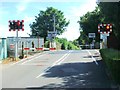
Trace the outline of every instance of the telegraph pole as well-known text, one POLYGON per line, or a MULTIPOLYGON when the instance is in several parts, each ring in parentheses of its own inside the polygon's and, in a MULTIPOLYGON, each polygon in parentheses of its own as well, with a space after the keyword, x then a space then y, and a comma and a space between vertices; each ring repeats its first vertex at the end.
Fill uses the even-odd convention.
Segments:
POLYGON ((55 15, 53 15, 54 23, 54 28, 53 39, 52 41, 54 42, 52 43, 54 47, 54 43, 55 35, 55 15))
POLYGON ((54 34, 55 32, 55 15, 53 15, 54 23, 54 34))

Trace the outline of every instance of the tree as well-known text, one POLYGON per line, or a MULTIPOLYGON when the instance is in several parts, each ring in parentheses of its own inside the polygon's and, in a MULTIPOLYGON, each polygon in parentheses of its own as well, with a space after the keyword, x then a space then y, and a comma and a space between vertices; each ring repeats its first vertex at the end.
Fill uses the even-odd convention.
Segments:
POLYGON ((97 5, 100 7, 100 11, 102 15, 104 18, 103 22, 108 23, 112 23, 114 28, 114 31, 113 31, 116 36, 120 38, 120 27, 119 29, 120 23, 120 16, 119 18, 120 12, 120 1, 119 3, 117 2, 112 3, 114 2, 105 2, 107 3, 104 2, 103 4, 103 2, 97 5))
POLYGON ((54 29, 54 19, 53 19, 55 16, 55 29, 57 30, 57 34, 59 35, 63 33, 66 29, 67 25, 68 27, 69 21, 66 21, 66 18, 64 17, 63 12, 59 10, 52 7, 48 7, 46 10, 47 11, 40 11, 38 15, 39 16, 35 16, 35 22, 34 22, 31 24, 30 25, 31 31, 33 36, 37 36, 44 37, 45 41, 47 36, 48 31, 53 31, 54 29))
POLYGON ((87 35, 83 32, 81 30, 80 34, 81 33, 80 37, 76 40, 78 41, 80 45, 86 45, 84 44, 89 43, 89 39, 87 35))
POLYGON ((118 46, 117 44, 118 47, 113 47, 119 49, 120 49, 119 45, 120 47, 120 44, 117 42, 119 42, 120 36, 120 16, 119 18, 120 14, 120 2, 102 2, 98 4, 98 5, 100 9, 101 16, 103 17, 102 22, 105 23, 112 23, 113 27, 113 29, 111 35, 110 34, 109 38, 115 38, 118 40, 114 40, 112 41, 114 42, 108 43, 112 45, 114 43, 118 43, 118 46))
MULTIPOLYGON (((107 24, 111 23, 113 26, 113 30, 109 37, 108 36, 108 40, 109 42, 109 38, 113 38, 117 39, 116 41, 118 41, 120 37, 120 16, 119 18, 120 14, 120 1, 119 3, 117 2, 100 2, 94 11, 90 12, 88 12, 84 15, 81 18, 80 16, 80 20, 77 22, 80 24, 80 28, 82 29, 84 34, 87 35, 88 35, 88 33, 92 32, 96 33, 96 37, 98 37, 94 40, 99 41, 100 41, 100 37, 99 39, 100 35, 99 37, 100 34, 98 34, 98 24, 104 23, 107 24)), ((116 40, 113 40, 113 42, 108 44, 112 44, 110 46, 115 43, 118 43, 114 41, 116 40)), ((120 49, 120 47, 113 47, 116 48, 120 49)), ((78 38, 79 39, 83 38, 82 37, 82 36, 78 38)), ((120 45, 116 45, 116 46, 120 46, 120 45)))
POLYGON ((81 38, 86 41, 85 39, 87 39, 82 37, 86 35, 87 37, 88 35, 88 33, 95 33, 96 35, 96 36, 95 40, 98 41, 99 41, 98 27, 98 25, 101 21, 100 16, 99 6, 98 8, 97 6, 95 10, 91 12, 87 12, 86 14, 79 18, 81 19, 77 22, 80 24, 80 27, 83 31, 84 32, 80 34, 86 34, 80 37, 81 38))

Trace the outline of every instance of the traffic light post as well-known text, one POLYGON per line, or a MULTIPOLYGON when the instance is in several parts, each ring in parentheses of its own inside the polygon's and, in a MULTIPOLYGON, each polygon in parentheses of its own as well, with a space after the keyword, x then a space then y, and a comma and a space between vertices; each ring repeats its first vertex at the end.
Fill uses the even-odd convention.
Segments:
POLYGON ((15 46, 15 58, 17 61, 18 57, 18 31, 20 31, 20 28, 23 32, 24 30, 24 23, 23 25, 24 21, 23 19, 22 21, 18 20, 17 21, 13 20, 14 21, 9 20, 9 31, 13 31, 11 30, 16 31, 16 35, 15 46))
POLYGON ((98 32, 100 35, 100 39, 102 39, 102 42, 100 44, 100 48, 107 48, 107 38, 112 31, 112 24, 98 24, 98 32))

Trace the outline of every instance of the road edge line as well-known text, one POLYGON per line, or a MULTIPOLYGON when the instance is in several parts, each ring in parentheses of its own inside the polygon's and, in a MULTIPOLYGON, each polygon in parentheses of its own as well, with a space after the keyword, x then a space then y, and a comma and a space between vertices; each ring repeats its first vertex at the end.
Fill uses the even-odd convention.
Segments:
POLYGON ((46 52, 41 52, 43 53, 38 53, 34 55, 24 59, 21 59, 20 61, 10 64, 12 66, 19 63, 23 62, 28 59, 32 58, 38 55, 44 54, 46 52))
POLYGON ((86 50, 89 54, 97 66, 98 65, 99 65, 95 58, 93 57, 89 50, 86 50))

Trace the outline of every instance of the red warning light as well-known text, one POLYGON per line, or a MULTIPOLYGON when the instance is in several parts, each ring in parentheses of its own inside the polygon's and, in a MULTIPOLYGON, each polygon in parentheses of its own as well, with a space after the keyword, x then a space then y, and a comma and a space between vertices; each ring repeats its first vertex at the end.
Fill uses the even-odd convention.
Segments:
POLYGON ((110 27, 108 26, 106 26, 106 29, 110 29, 110 27))

